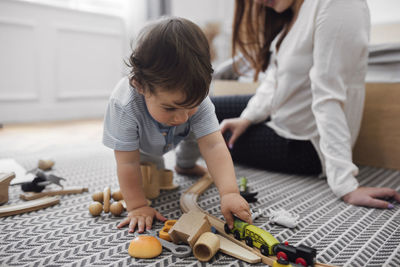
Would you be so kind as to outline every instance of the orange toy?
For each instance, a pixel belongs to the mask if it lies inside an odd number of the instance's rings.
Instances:
[[[156,257],[161,254],[162,250],[162,246],[160,242],[156,237],[147,235],[139,235],[132,240],[128,249],[128,252],[130,256],[137,258],[152,258]]]
[[[177,221],[178,220],[167,220],[164,224],[164,226],[160,232],[159,233],[159,237],[167,241],[171,242],[172,240],[168,233],[168,232]]]

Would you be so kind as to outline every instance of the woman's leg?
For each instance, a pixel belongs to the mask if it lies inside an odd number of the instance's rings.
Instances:
[[[233,147],[230,151],[234,162],[262,169],[280,172],[296,174],[317,174],[321,173],[321,163],[316,151],[310,141],[291,140],[279,136],[270,128],[264,123],[250,126],[244,134],[238,138]],[[215,97],[211,98],[215,106],[217,116],[219,121],[229,118],[239,117],[252,95],[243,95],[241,96],[231,96]],[[230,132],[223,135],[227,141],[230,136]]]

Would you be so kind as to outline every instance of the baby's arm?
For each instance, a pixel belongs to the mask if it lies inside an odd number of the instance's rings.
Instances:
[[[117,171],[120,188],[127,206],[128,217],[121,222],[117,227],[120,228],[128,224],[129,224],[129,232],[134,232],[137,225],[139,232],[143,232],[145,228],[147,229],[151,229],[154,216],[158,219],[162,221],[167,219],[154,209],[148,206],[147,201],[142,186],[142,179],[140,167],[140,154],[138,150],[134,151],[115,151],[115,156],[117,164]]]
[[[227,222],[229,227],[233,228],[233,214],[245,221],[251,223],[251,213],[248,204],[244,198],[240,196],[239,190],[237,184],[232,159],[220,131],[215,132],[200,138],[198,142],[201,153],[206,162],[209,171],[220,194],[221,204],[221,211]]]

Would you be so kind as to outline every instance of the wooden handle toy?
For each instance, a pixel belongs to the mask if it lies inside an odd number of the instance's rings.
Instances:
[[[27,200],[32,200],[40,198],[46,196],[62,195],[71,194],[76,194],[86,192],[88,192],[88,188],[74,187],[70,187],[72,188],[66,188],[62,190],[49,191],[45,191],[38,193],[32,192],[28,192],[21,194],[20,195],[20,199]]]
[[[21,203],[10,205],[8,205],[0,207],[0,217],[2,217],[14,215],[22,213],[24,213],[41,209],[54,205],[59,203],[59,197],[53,196],[49,197],[45,197]]]

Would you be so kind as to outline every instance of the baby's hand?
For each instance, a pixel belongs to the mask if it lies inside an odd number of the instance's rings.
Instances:
[[[232,230],[233,226],[233,221],[234,223],[233,215],[235,215],[244,221],[251,224],[252,223],[251,214],[250,210],[249,205],[245,199],[238,193],[228,193],[221,196],[221,211],[222,213],[225,218],[228,225]]]
[[[128,224],[129,224],[129,232],[131,233],[135,231],[136,225],[138,229],[139,234],[140,233],[144,232],[145,228],[147,229],[145,230],[150,230],[152,226],[154,216],[155,218],[161,221],[166,221],[167,219],[157,211],[153,208],[148,206],[143,206],[138,208],[137,208],[128,212],[128,217],[123,220],[123,221],[119,223],[117,227],[120,228]]]

